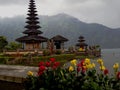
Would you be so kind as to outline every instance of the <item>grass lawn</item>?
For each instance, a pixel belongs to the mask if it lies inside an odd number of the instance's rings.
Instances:
[[[58,61],[62,64],[63,64],[73,59],[77,59],[92,58],[96,58],[93,56],[86,56],[80,55],[82,56],[78,55],[77,56],[74,54],[61,54],[57,55],[43,56],[28,56],[30,55],[26,56],[22,56],[18,57],[3,55],[1,53],[0,58],[0,64],[7,64],[11,65],[9,64],[14,65],[21,65],[34,66],[38,66],[38,64],[40,61],[44,61],[44,62],[49,60],[51,58],[55,58],[57,62]]]

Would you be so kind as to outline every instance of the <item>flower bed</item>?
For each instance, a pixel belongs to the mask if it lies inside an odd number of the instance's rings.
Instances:
[[[120,90],[120,77],[119,64],[117,63],[116,62],[113,66],[114,71],[114,75],[109,75],[109,71],[104,65],[104,63],[102,59],[98,59],[97,61],[99,65],[99,71],[94,67],[96,67],[95,63],[91,62],[91,60],[87,58],[83,60],[79,61],[78,61],[75,59],[69,62],[71,63],[69,67],[67,68],[66,69],[64,64],[61,68],[61,66],[60,63],[55,61],[55,58],[51,58],[50,61],[44,62],[40,62],[39,65],[38,75],[33,75],[33,74],[30,70],[28,73],[28,77],[27,75],[26,79],[24,83],[25,87],[26,90]]]

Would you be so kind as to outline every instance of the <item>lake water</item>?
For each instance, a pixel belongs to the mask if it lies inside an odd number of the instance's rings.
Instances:
[[[101,55],[103,56],[101,57],[104,61],[104,64],[106,67],[107,68],[111,71],[110,73],[114,72],[113,71],[113,67],[114,63],[117,63],[115,62],[119,63],[120,66],[120,48],[117,49],[103,49]],[[120,68],[119,69],[120,71]]]

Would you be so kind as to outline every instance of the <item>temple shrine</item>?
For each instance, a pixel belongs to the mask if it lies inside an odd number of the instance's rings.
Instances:
[[[83,36],[80,36],[78,42],[80,42],[75,45],[81,49],[82,52],[82,50],[85,51],[87,50],[87,46],[88,46],[85,42],[85,40]]]
[[[64,49],[64,42],[68,41],[68,39],[60,35],[57,35],[51,38],[51,40],[53,40],[55,48],[56,49]]]

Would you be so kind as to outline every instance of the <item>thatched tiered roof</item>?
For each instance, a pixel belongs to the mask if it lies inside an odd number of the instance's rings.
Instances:
[[[40,18],[36,17],[39,15],[35,13],[38,12],[36,10],[35,1],[34,0],[30,0],[28,13],[27,15],[29,16],[25,19],[27,19],[26,23],[28,24],[25,26],[26,30],[22,33],[27,35],[24,36],[16,39],[16,41],[21,42],[43,42],[47,41],[47,38],[45,37],[40,36],[39,34],[42,34],[42,31],[38,30],[38,29],[42,27],[38,25],[39,23],[38,19]]]
[[[83,36],[80,36],[78,42],[80,42],[75,45],[77,46],[88,46],[85,42],[85,40]]]

